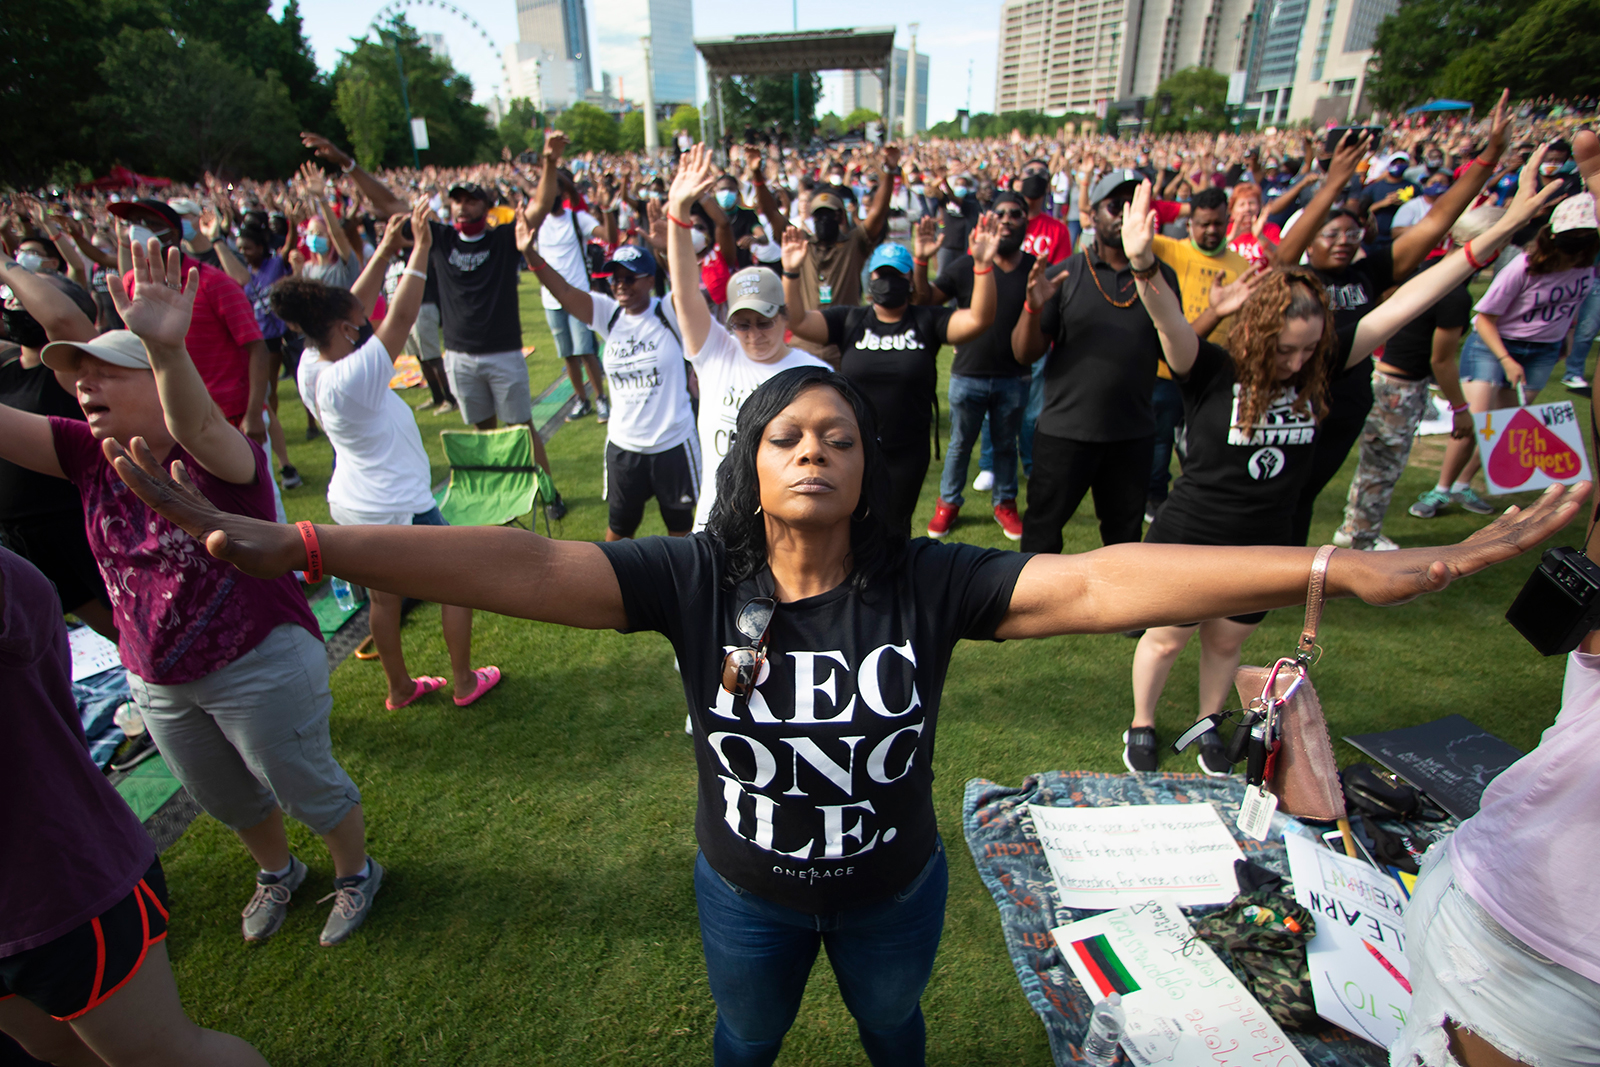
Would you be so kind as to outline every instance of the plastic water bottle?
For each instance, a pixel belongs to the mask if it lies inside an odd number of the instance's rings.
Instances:
[[[342,612],[349,613],[356,609],[356,598],[352,586],[348,581],[338,578],[333,578],[331,584],[333,594]]]
[[[1125,1015],[1120,994],[1113,992],[1095,1006],[1081,1049],[1084,1061],[1094,1067],[1109,1067],[1116,1059],[1125,1023]]]

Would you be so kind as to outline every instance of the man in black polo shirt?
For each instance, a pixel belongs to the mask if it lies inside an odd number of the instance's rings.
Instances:
[[[1092,492],[1103,545],[1139,541],[1155,431],[1152,397],[1161,350],[1156,328],[1138,298],[1132,269],[1121,245],[1122,214],[1143,177],[1137,170],[1117,169],[1103,176],[1089,193],[1097,232],[1095,241],[1056,267],[1053,279],[1040,267],[1029,280],[1028,305],[1012,332],[1012,345],[1021,364],[1031,364],[1050,351],[1045,370],[1045,399],[1035,432],[1027,511],[1023,519],[1022,551],[1061,552],[1062,531],[1086,493]],[[1176,295],[1178,279],[1170,267],[1157,261],[1157,267]]]
[[[963,492],[971,451],[978,438],[986,414],[989,418],[994,444],[994,480],[991,490],[994,518],[1010,540],[1021,540],[1022,524],[1016,508],[1018,485],[1017,438],[1027,401],[1032,372],[1012,354],[1012,331],[1023,311],[1028,279],[1036,258],[1021,251],[1027,228],[1027,203],[1018,193],[1007,192],[997,195],[992,206],[999,228],[998,249],[992,267],[997,294],[995,322],[974,341],[956,346],[949,387],[951,430],[938,501],[928,528],[929,537],[942,538],[948,534],[964,501]],[[942,304],[953,296],[962,309],[971,305],[975,265],[969,253],[949,263],[930,287],[924,270],[913,270],[914,304]]]

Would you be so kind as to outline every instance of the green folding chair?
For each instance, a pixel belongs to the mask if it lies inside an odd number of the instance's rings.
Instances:
[[[441,512],[450,525],[506,525],[535,510],[541,497],[548,504],[556,495],[549,474],[535,464],[530,427],[514,426],[486,431],[468,430],[442,430],[440,435],[443,451],[450,468],[449,479],[437,502]],[[546,531],[550,532],[549,518],[546,514]]]

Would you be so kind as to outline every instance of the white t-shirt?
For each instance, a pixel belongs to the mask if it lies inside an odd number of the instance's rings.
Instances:
[[[755,389],[779,372],[796,367],[815,366],[827,368],[828,364],[804,351],[792,349],[782,359],[769,363],[758,363],[750,359],[725,327],[713,321],[700,353],[689,358],[699,378],[700,398],[699,437],[701,448],[701,490],[695,516],[695,531],[704,529],[715,501],[717,471],[728,450],[742,404]]]
[[[1432,205],[1421,195],[1414,197],[1403,204],[1396,210],[1391,222],[1391,229],[1408,227],[1416,225],[1430,212]]]
[[[339,457],[326,493],[329,504],[351,512],[374,516],[424,513],[436,505],[430,489],[430,466],[412,410],[388,385],[395,371],[382,341],[376,337],[339,361],[326,362],[309,346],[299,364],[298,385],[303,402],[319,422]]]
[[[590,290],[590,278],[584,245],[601,225],[590,213],[580,211],[576,212],[577,228],[582,230],[583,240],[579,241],[574,224],[574,212],[566,208],[560,215],[549,214],[541,224],[537,238],[538,253],[568,284],[583,291]],[[541,304],[546,309],[560,310],[561,304],[549,290],[541,288]]]
[[[622,450],[644,454],[661,453],[682,444],[695,432],[694,415],[687,388],[681,333],[671,302],[652,299],[651,306],[637,316],[621,310],[616,300],[601,293],[590,293],[594,312],[590,326],[605,340],[601,358],[609,383],[611,411],[607,428],[608,440]],[[659,307],[667,320],[665,324],[655,308]]]

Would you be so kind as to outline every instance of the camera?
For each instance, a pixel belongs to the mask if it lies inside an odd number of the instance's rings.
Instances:
[[[1529,578],[1506,614],[1506,618],[1543,656],[1571,653],[1591,630],[1600,628],[1600,568],[1579,550],[1567,546],[1545,550],[1538,567]]]

